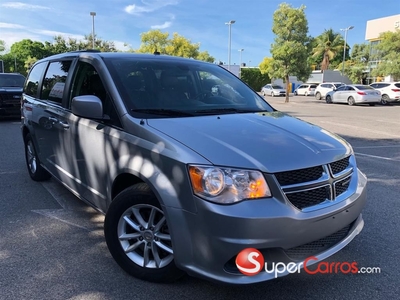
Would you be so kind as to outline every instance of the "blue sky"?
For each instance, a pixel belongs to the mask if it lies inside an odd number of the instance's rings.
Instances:
[[[123,46],[125,42],[135,49],[140,47],[140,34],[153,29],[159,29],[171,35],[175,32],[195,43],[200,43],[200,51],[206,51],[217,60],[228,62],[228,54],[229,28],[225,23],[231,20],[237,21],[231,28],[232,39],[231,56],[231,63],[240,64],[240,49],[244,49],[241,60],[249,66],[257,66],[265,57],[270,57],[270,46],[274,38],[272,31],[272,15],[282,1],[268,0],[251,0],[247,1],[229,0],[73,0],[37,0],[14,1],[0,0],[0,39],[6,41],[6,46],[10,47],[12,43],[25,39],[40,41],[53,41],[53,36],[60,34],[80,39],[86,34],[90,34],[92,29],[92,18],[89,12],[96,11],[95,30],[98,37],[104,40],[114,41],[118,49],[124,50]],[[348,45],[365,42],[366,21],[400,13],[400,0],[336,0],[332,1],[316,0],[293,0],[285,1],[295,7],[299,7],[304,4],[309,27],[309,34],[314,37],[331,28],[336,31],[351,25],[355,28],[348,32]]]

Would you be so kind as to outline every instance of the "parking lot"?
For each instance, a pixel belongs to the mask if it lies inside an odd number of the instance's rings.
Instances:
[[[290,103],[284,103],[284,98],[265,98],[275,108],[342,136],[352,144],[359,167],[368,177],[368,202],[363,213],[365,224],[364,230],[344,249],[330,258],[329,262],[357,262],[359,267],[378,267],[381,273],[369,274],[293,274],[276,280],[249,286],[222,286],[187,276],[177,283],[166,285],[144,282],[126,275],[116,264],[109,253],[103,235],[103,216],[81,202],[53,180],[43,183],[32,182],[26,170],[19,120],[0,120],[0,134],[1,140],[0,157],[0,299],[200,299],[396,299],[400,292],[400,261],[400,224],[400,105],[382,106],[352,106],[326,103],[313,97],[290,97]]]

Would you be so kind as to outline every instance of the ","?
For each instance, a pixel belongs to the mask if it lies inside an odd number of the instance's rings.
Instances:
[[[261,94],[264,96],[266,96],[266,95],[274,97],[275,96],[286,96],[286,90],[281,86],[273,84],[268,84],[264,86],[263,86],[261,90]]]
[[[367,104],[373,106],[381,101],[381,92],[367,85],[343,85],[335,90],[331,91],[327,93],[325,98],[327,103],[346,103],[350,106],[360,104]]]
[[[381,92],[381,103],[382,105],[386,105],[389,103],[400,102],[400,82],[377,82],[370,84],[371,87]]]
[[[316,88],[317,88],[317,84],[301,84],[301,85],[297,87],[294,91],[294,95],[312,96],[313,96]]]
[[[21,115],[21,103],[22,89],[25,79],[23,75],[16,73],[0,73],[0,117],[9,116],[16,117]]]
[[[237,255],[247,248],[257,249],[268,262],[299,262],[312,255],[321,260],[334,254],[351,242],[364,226],[362,211],[366,202],[367,177],[358,169],[352,146],[343,139],[325,130],[278,111],[232,73],[217,65],[194,60],[153,54],[105,53],[93,51],[77,51],[41,59],[33,65],[25,82],[22,105],[22,131],[28,173],[33,180],[39,181],[54,177],[81,199],[105,214],[104,233],[109,251],[120,267],[134,277],[155,282],[171,282],[186,274],[218,282],[246,284],[273,279],[275,275],[264,272],[249,277],[240,272],[235,261]]]
[[[344,83],[336,82],[325,82],[318,85],[315,90],[315,98],[318,100],[324,99],[325,98],[327,93],[331,91],[335,90],[341,86],[345,84]]]

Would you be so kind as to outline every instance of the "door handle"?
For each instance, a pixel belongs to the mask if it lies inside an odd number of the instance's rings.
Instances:
[[[56,118],[54,117],[50,117],[48,118],[49,120],[50,121],[54,124],[59,122],[60,121]]]
[[[52,125],[59,124],[62,128],[66,129],[69,129],[69,124],[66,122],[61,121],[54,117],[49,117],[48,119],[54,124]]]

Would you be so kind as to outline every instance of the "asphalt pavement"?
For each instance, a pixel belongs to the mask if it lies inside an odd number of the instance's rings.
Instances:
[[[386,106],[355,106],[327,104],[309,97],[291,97],[289,103],[284,103],[284,99],[266,97],[275,108],[336,133],[350,142],[354,149],[359,167],[368,177],[368,201],[363,213],[365,224],[364,230],[344,249],[330,258],[328,262],[357,262],[359,267],[377,267],[381,272],[373,274],[322,274],[312,275],[301,272],[263,283],[247,286],[229,286],[216,284],[187,276],[173,284],[153,284],[130,277],[120,269],[109,254],[103,235],[103,216],[77,199],[62,186],[53,180],[41,183],[31,181],[26,169],[19,120],[0,120],[0,296],[0,300],[39,299],[80,299],[84,300],[123,299],[317,299],[398,299],[400,292],[400,224],[400,105]]]

